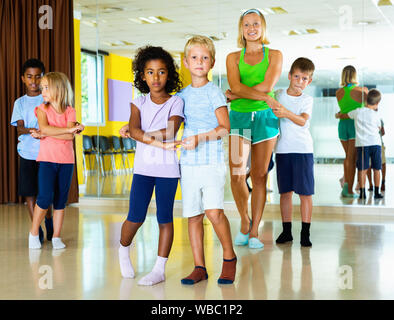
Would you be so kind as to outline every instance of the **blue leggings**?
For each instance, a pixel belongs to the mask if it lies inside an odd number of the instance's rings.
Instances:
[[[147,212],[152,196],[154,187],[155,191],[157,212],[157,220],[159,224],[163,224],[173,222],[173,209],[175,196],[178,184],[178,178],[167,178],[153,177],[136,174],[134,174],[130,193],[129,211],[127,220],[136,223],[143,223],[146,217]]]
[[[47,209],[53,203],[54,210],[62,210],[64,209],[68,199],[68,195],[73,174],[74,164],[63,164],[47,162],[40,162],[38,174],[38,188],[37,205],[42,209]]]

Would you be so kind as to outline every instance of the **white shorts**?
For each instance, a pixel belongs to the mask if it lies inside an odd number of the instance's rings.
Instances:
[[[181,177],[180,181],[181,185],[183,210],[183,217],[193,217],[202,214],[205,210],[214,209],[224,209],[224,189],[227,169],[225,164],[211,165],[193,166],[185,165],[181,165]]]

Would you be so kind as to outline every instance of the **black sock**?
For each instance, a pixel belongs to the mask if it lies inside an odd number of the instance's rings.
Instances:
[[[284,222],[282,223],[283,229],[283,231],[279,236],[276,241],[276,243],[283,243],[294,240],[293,239],[291,231],[292,225],[292,223],[291,222]]]
[[[374,198],[377,199],[382,199],[383,197],[379,192],[379,187],[375,187]]]
[[[309,238],[310,234],[310,223],[302,222],[301,239],[300,243],[301,243],[302,246],[308,247],[312,246],[312,244]]]
[[[366,199],[366,195],[365,188],[360,188],[360,199]]]

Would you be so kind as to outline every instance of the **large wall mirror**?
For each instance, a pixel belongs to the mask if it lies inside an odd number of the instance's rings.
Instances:
[[[120,138],[119,129],[127,123],[130,111],[128,103],[140,93],[133,87],[132,60],[137,48],[149,44],[162,47],[172,53],[187,84],[188,79],[187,72],[182,66],[183,48],[188,38],[195,34],[207,35],[214,41],[216,49],[216,62],[210,78],[225,91],[229,87],[226,75],[226,56],[237,49],[238,20],[243,11],[250,8],[257,8],[264,14],[267,23],[268,47],[281,50],[283,57],[282,75],[274,89],[285,89],[288,85],[288,73],[292,62],[298,57],[306,57],[312,60],[316,67],[312,82],[305,91],[314,98],[313,112],[310,127],[314,145],[315,179],[314,205],[357,205],[394,206],[394,201],[389,196],[394,184],[394,108],[394,65],[391,61],[394,54],[394,42],[390,41],[394,28],[394,2],[387,0],[302,0],[264,1],[202,0],[195,2],[181,0],[161,1],[157,0],[133,1],[74,0],[74,9],[80,13],[79,20],[80,57],[76,63],[81,71],[81,109],[83,122],[86,126],[82,148],[78,151],[80,191],[81,197],[128,199],[132,178],[135,142]],[[357,70],[358,86],[377,89],[383,94],[378,113],[384,124],[385,134],[382,138],[385,147],[386,169],[386,197],[376,202],[371,196],[361,205],[357,199],[342,197],[340,180],[343,175],[345,153],[338,136],[338,120],[335,115],[339,110],[335,91],[340,88],[342,69],[349,64]],[[268,195],[268,203],[279,204],[275,169],[270,172],[268,187],[271,191]],[[229,179],[225,193],[225,201],[233,202]],[[356,192],[357,175],[353,186]]]

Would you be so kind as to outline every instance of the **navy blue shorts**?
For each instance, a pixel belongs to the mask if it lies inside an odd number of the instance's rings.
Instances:
[[[157,220],[159,224],[163,224],[173,222],[173,209],[175,196],[178,184],[178,178],[167,178],[153,177],[136,174],[134,174],[130,193],[129,211],[127,220],[136,223],[140,223],[144,222],[152,196],[154,187],[155,189],[157,216]]]
[[[53,202],[53,210],[62,210],[65,208],[67,201],[73,173],[74,164],[63,164],[47,162],[40,162],[38,173],[38,180],[39,190],[37,198],[37,205],[42,209],[48,209]]]
[[[299,195],[314,195],[314,162],[312,153],[305,154],[299,153],[290,153],[288,154],[276,154],[276,162],[277,180],[279,192],[281,194],[293,191]]]
[[[357,169],[360,170],[366,170],[370,167],[373,169],[377,170],[381,170],[382,166],[381,147],[382,146],[376,145],[372,146],[360,147],[356,147],[357,151]]]
[[[18,188],[18,195],[26,197],[36,197],[38,193],[38,179],[39,163],[35,160],[30,160],[20,157],[19,175]]]

